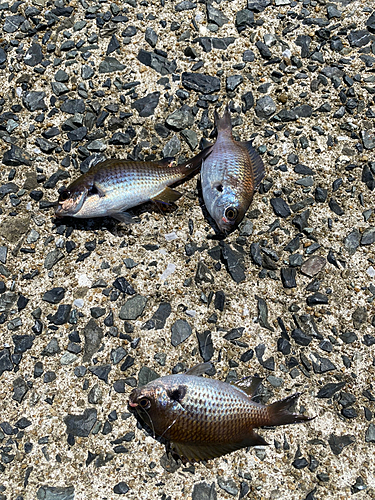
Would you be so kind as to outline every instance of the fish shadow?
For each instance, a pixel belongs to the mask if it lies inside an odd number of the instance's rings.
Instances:
[[[59,217],[53,217],[53,222],[56,227],[66,226],[74,230],[89,232],[107,229],[109,231],[113,234],[119,229],[130,231],[133,225],[120,222],[109,216],[105,217],[83,218],[76,218],[71,216]],[[157,213],[164,216],[175,212],[178,208],[176,204],[172,203],[166,203],[150,201],[128,210],[128,212],[135,217],[139,217],[141,214],[148,213],[148,214]]]

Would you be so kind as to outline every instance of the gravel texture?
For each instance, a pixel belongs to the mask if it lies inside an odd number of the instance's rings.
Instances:
[[[375,14],[369,1],[259,0],[216,2],[128,0],[121,2],[27,0],[0,3],[0,159],[0,500],[65,500],[130,498],[214,500],[230,498],[308,500],[375,499],[375,214],[375,72]],[[96,162],[112,157],[143,160],[175,155],[182,162],[214,139],[214,109],[228,103],[231,110],[235,138],[252,141],[264,160],[267,173],[241,226],[223,241],[217,238],[202,204],[198,177],[179,187],[184,195],[175,206],[161,209],[150,204],[133,210],[142,219],[139,225],[123,226],[108,218],[99,220],[54,219],[54,207],[60,189]],[[183,465],[165,454],[165,447],[139,426],[125,404],[131,389],[162,375],[181,372],[202,360],[214,362],[213,376],[228,381],[254,374],[264,377],[257,399],[265,404],[302,391],[297,410],[317,417],[311,423],[259,431],[271,446],[242,450],[204,464]]]

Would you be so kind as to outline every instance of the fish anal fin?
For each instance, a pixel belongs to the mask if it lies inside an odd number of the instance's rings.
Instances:
[[[256,188],[260,183],[265,176],[265,171],[264,164],[259,154],[253,146],[251,141],[248,141],[239,143],[248,151],[251,160],[254,177],[254,188]]]
[[[185,372],[185,375],[190,375],[199,376],[206,372],[208,370],[213,366],[211,362],[206,362],[204,363],[200,363],[192,367]]]
[[[182,195],[181,193],[171,188],[167,187],[163,190],[163,191],[152,198],[150,200],[165,203],[171,203],[177,201]]]
[[[193,443],[181,443],[171,442],[171,448],[182,458],[186,459],[190,462],[197,462],[211,459],[219,457],[243,448],[251,446],[268,445],[268,443],[260,436],[252,431],[251,431],[250,435],[243,440],[238,442],[224,443],[203,443],[199,444]]]
[[[249,376],[251,377],[246,377],[231,384],[238,388],[244,392],[251,398],[255,395],[256,391],[261,383],[263,379],[258,377],[253,377]]]
[[[132,215],[128,212],[124,211],[125,212],[121,212],[110,214],[111,216],[120,222],[127,224],[132,224],[139,223],[141,219]]]

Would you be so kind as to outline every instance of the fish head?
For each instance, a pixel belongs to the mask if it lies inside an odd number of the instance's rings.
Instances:
[[[87,197],[88,191],[87,187],[80,183],[73,183],[62,191],[59,196],[58,205],[54,214],[58,217],[73,216],[79,212],[83,205]]]
[[[217,197],[212,206],[211,215],[215,221],[219,229],[222,233],[227,234],[234,230],[242,220],[248,207],[248,203],[245,203],[241,196],[231,190],[223,193]]]
[[[134,389],[131,393],[129,397],[128,403],[130,411],[135,412],[159,435],[164,434],[168,422],[177,419],[183,409],[183,399],[187,391],[186,385],[173,381],[173,376],[168,377],[162,377],[142,387]]]

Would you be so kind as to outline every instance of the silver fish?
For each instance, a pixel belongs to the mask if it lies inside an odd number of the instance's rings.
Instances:
[[[252,401],[252,397],[262,379],[248,377],[233,384],[229,384],[216,380],[200,377],[212,364],[204,363],[194,367],[183,374],[164,376],[148,383],[144,386],[133,390],[129,398],[129,406],[132,411],[136,411],[143,421],[153,430],[154,434],[166,440],[180,457],[192,462],[214,458],[244,447],[267,444],[263,438],[254,432],[254,428],[304,422],[312,419],[304,415],[291,413],[287,410],[301,394],[297,393],[267,406]]]
[[[139,222],[126,210],[151,200],[167,203],[173,202],[180,198],[181,194],[169,186],[181,183],[184,179],[197,172],[207,152],[203,151],[190,160],[178,166],[172,157],[153,162],[127,161],[116,159],[110,159],[95,165],[86,173],[79,177],[61,192],[55,214],[57,217],[70,216],[78,218],[88,218],[110,216],[122,222],[129,223]]]
[[[222,233],[228,233],[237,227],[243,218],[251,203],[255,189],[259,185],[265,174],[264,165],[259,155],[250,142],[237,142],[233,139],[230,113],[227,107],[221,119],[215,111],[215,121],[217,129],[217,139],[214,145],[207,149],[209,154],[202,163],[201,172],[201,183],[204,202],[209,213]]]

